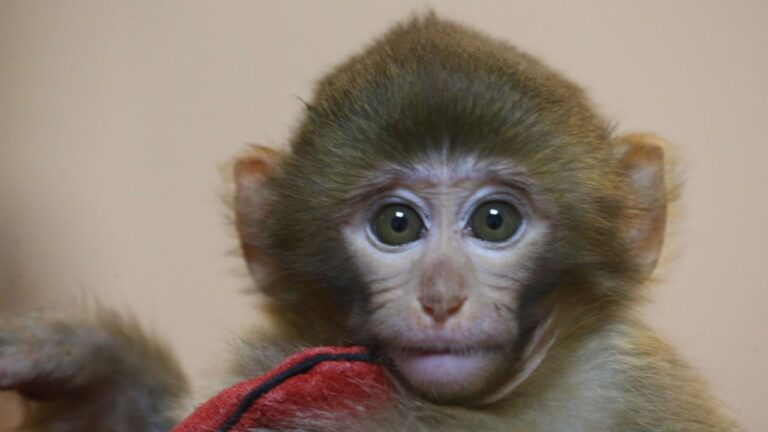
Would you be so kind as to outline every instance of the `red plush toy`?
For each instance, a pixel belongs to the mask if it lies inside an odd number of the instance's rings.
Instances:
[[[300,418],[305,417],[307,412],[337,413],[341,416],[353,416],[357,413],[380,408],[391,400],[389,383],[383,369],[366,349],[361,347],[322,347],[308,349],[289,357],[265,375],[241,382],[221,392],[200,406],[170,432],[245,432],[250,429],[261,428],[288,429]]]

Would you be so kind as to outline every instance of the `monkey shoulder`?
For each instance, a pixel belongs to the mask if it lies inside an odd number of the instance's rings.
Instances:
[[[650,328],[638,320],[630,319],[624,321],[610,323],[570,344],[565,345],[547,375],[547,382],[537,384],[547,387],[544,398],[536,400],[540,407],[555,407],[550,420],[562,417],[562,421],[572,425],[583,419],[585,430],[600,430],[596,424],[607,430],[638,431],[733,431],[738,429],[731,421],[721,415],[722,409],[710,395],[707,386],[679,355]],[[546,422],[547,416],[540,413],[535,418]]]

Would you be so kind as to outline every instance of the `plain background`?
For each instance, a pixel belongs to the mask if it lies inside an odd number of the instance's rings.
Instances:
[[[2,1],[0,9],[0,309],[7,311],[71,307],[94,301],[134,313],[144,325],[168,340],[199,383],[221,366],[239,330],[259,319],[254,298],[242,294],[248,285],[223,197],[227,192],[219,169],[249,143],[284,146],[316,79],[395,22],[430,6],[425,1],[223,2],[175,1]],[[651,1],[639,2],[433,1],[433,10],[511,42],[536,55],[586,88],[599,110],[616,123],[619,131],[656,131],[679,148],[686,183],[670,242],[673,259],[657,274],[660,282],[648,290],[653,302],[642,313],[702,373],[736,418],[750,431],[768,430],[767,389],[768,266],[766,262],[768,115],[768,3],[761,1]]]

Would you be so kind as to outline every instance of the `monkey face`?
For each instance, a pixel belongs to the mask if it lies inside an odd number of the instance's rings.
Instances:
[[[289,328],[313,343],[353,342],[373,346],[390,358],[403,383],[418,394],[436,402],[467,404],[489,402],[503,397],[534,372],[557,338],[557,349],[599,318],[614,316],[637,297],[631,288],[644,281],[655,264],[663,235],[666,199],[661,147],[641,136],[613,138],[611,127],[593,111],[582,90],[542,64],[508,46],[450,25],[437,31],[427,24],[399,28],[322,79],[286,154],[279,157],[263,152],[238,163],[237,218],[243,249],[253,275]]]
[[[390,170],[378,179],[382,184],[343,229],[344,238],[366,279],[370,295],[365,323],[368,335],[393,362],[396,371],[413,390],[432,399],[449,402],[472,400],[491,392],[511,378],[519,346],[519,297],[531,270],[533,260],[548,234],[548,224],[541,208],[533,201],[534,191],[521,170],[511,164],[486,162],[467,156],[460,159],[431,160],[411,166],[407,172]]]

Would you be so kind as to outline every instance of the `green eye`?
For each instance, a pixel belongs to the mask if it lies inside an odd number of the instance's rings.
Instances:
[[[522,224],[522,217],[519,211],[512,205],[505,202],[497,201],[491,201],[480,205],[473,213],[470,220],[470,226],[475,237],[490,242],[502,242],[512,237],[519,229]]]
[[[420,238],[424,228],[423,222],[416,212],[410,207],[400,204],[392,204],[381,208],[375,216],[371,223],[372,230],[376,237],[383,243],[390,245],[401,245],[415,241]]]

